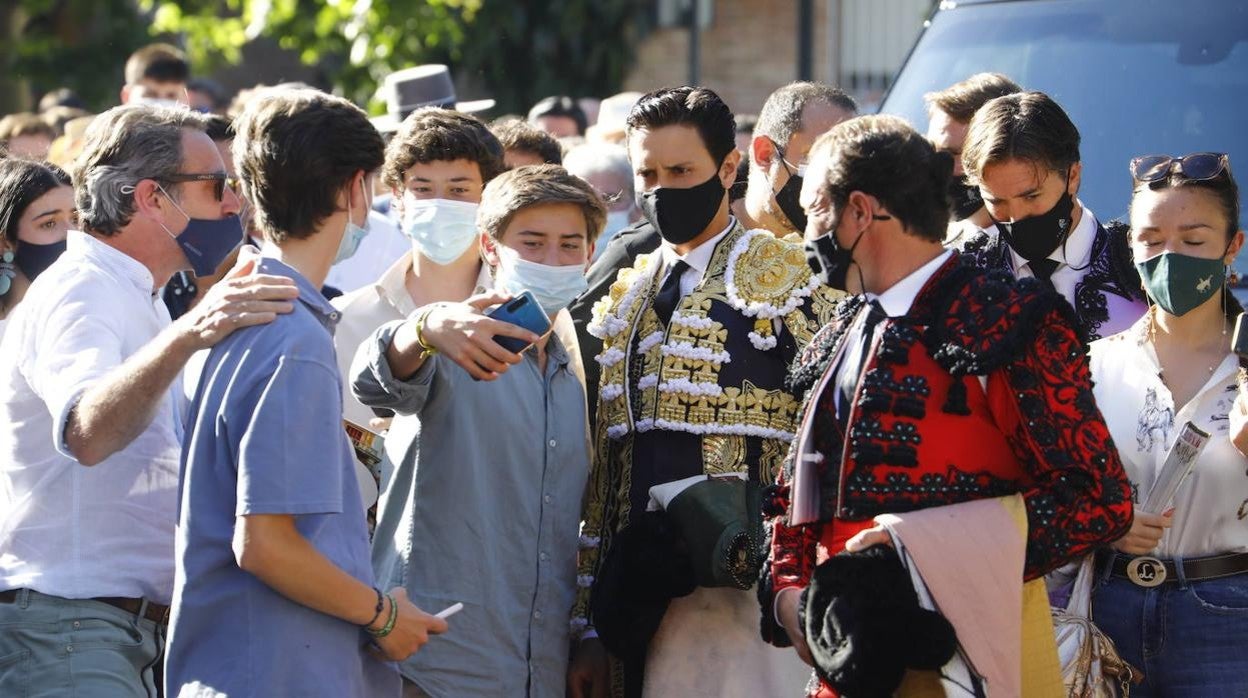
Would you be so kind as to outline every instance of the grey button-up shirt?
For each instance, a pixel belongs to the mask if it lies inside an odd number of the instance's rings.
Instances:
[[[410,380],[400,381],[391,374],[384,353],[401,321],[385,324],[361,345],[351,368],[352,390],[364,405],[393,409],[397,414],[386,439],[387,454],[397,468],[381,499],[373,545],[373,564],[380,584],[402,585],[416,604],[431,614],[460,601],[465,609],[450,619],[450,632],[434,638],[400,667],[403,674],[432,696],[563,696],[570,638],[569,623],[576,587],[576,560],[582,499],[589,469],[583,386],[570,368],[567,351],[552,334],[545,373],[540,372],[534,350],[493,382],[478,382],[444,356],[432,356]]]

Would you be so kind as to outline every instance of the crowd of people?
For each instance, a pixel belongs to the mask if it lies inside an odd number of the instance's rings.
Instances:
[[[1239,695],[1248,689],[1248,391],[1231,336],[1242,310],[1226,282],[1242,243],[1238,188],[1225,153],[1141,154],[1130,163],[1130,221],[1104,222],[1080,200],[1080,132],[1057,101],[999,74],[979,74],[928,95],[928,124],[860,113],[854,99],[836,86],[801,81],[776,88],[755,116],[737,116],[710,88],[687,86],[616,95],[589,105],[561,95],[488,123],[477,117],[492,101],[459,102],[445,66],[420,66],[386,78],[387,115],[371,119],[353,103],[299,83],[255,88],[230,101],[215,82],[195,79],[178,49],[153,44],[130,57],[120,105],[92,116],[69,90],[50,92],[36,113],[0,119],[0,696],[52,696],[1059,696],[1079,681],[1145,696]],[[1091,616],[1079,648],[1096,650],[1080,670],[1054,632],[1054,615],[1091,598]],[[1194,466],[1171,497],[1156,502],[1183,453]]]

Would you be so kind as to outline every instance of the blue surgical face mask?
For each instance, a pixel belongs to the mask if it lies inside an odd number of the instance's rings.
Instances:
[[[588,288],[584,265],[551,266],[524,260],[516,250],[496,243],[495,248],[499,257],[499,263],[495,275],[495,288],[516,295],[528,290],[532,293],[548,316],[553,318],[558,311],[566,307]]]
[[[404,200],[402,230],[413,242],[414,250],[438,265],[448,265],[462,257],[478,238],[475,218],[478,206],[474,203],[441,199],[429,199],[419,200],[409,197]]]
[[[604,227],[595,244],[594,257],[595,261],[601,255],[610,241],[624,229],[630,225],[629,217],[631,210],[625,210],[621,211],[609,211],[606,217],[606,222]]]
[[[182,250],[197,277],[204,277],[212,275],[226,258],[242,241],[243,231],[239,217],[233,214],[216,220],[191,218],[162,187],[161,190],[180,213],[187,217],[188,222],[181,234],[176,235],[161,223],[166,233],[170,235]]]
[[[350,201],[348,196],[348,217],[345,230],[334,258],[332,264],[337,264],[352,257],[358,250],[360,243],[368,235],[370,221],[367,215],[363,226],[355,224],[353,220],[353,213]],[[367,194],[367,188],[363,191]]]

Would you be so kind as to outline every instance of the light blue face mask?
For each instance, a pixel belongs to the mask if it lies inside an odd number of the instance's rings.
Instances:
[[[553,319],[556,313],[567,306],[588,288],[584,265],[551,266],[532,262],[522,259],[517,251],[500,244],[495,245],[500,260],[495,276],[495,288],[516,295],[528,290],[532,293],[548,316]]]
[[[337,264],[352,257],[358,250],[360,243],[368,234],[370,221],[366,215],[364,227],[354,223],[351,204],[348,197],[348,217],[345,230],[334,258],[332,264]],[[367,201],[367,187],[364,191]]]
[[[413,241],[416,251],[438,265],[448,265],[462,257],[478,238],[475,219],[478,205],[474,203],[441,199],[416,200],[409,197],[404,200],[402,230]]]

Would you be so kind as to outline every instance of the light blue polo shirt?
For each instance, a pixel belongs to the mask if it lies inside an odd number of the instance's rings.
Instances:
[[[262,257],[258,272],[293,278],[301,291],[293,312],[265,325],[239,330],[210,350],[188,419],[182,458],[176,550],[177,565],[166,667],[166,696],[399,696],[400,684],[395,664],[378,661],[364,650],[368,637],[357,626],[291,601],[237,565],[232,547],[236,516],[255,514],[294,514],[299,532],[324,556],[360,581],[373,587],[365,514],[359,496],[352,451],[342,426],[342,389],[331,337],[338,315],[309,281],[282,262]]]

